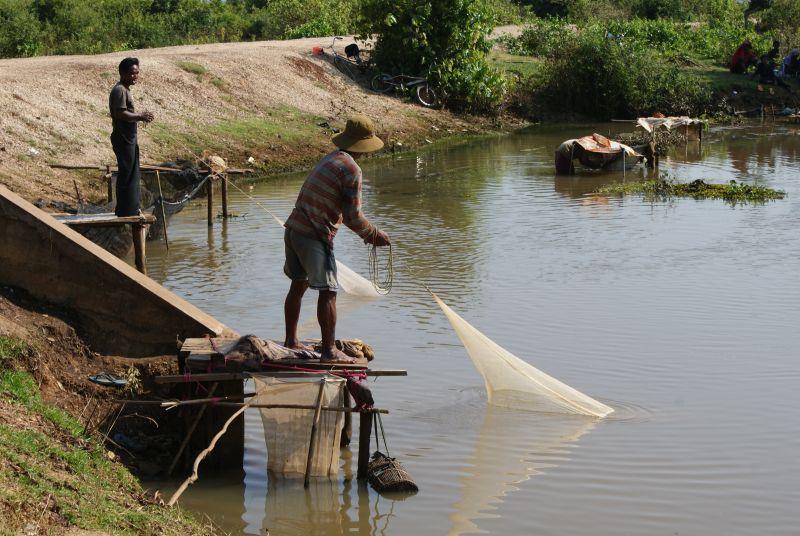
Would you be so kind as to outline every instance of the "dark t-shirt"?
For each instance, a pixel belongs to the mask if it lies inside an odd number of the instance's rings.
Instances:
[[[121,120],[114,119],[114,110],[126,110],[133,113],[135,112],[133,100],[131,93],[120,81],[112,89],[109,96],[109,109],[112,116],[112,135],[121,135],[128,142],[133,143],[136,141],[137,133],[137,123]]]

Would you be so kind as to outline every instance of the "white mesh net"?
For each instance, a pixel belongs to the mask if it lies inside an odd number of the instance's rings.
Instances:
[[[546,412],[582,414],[598,417],[604,417],[614,411],[612,408],[574,389],[539,370],[509,352],[495,343],[453,311],[435,294],[431,293],[451,324],[477,369],[484,378],[489,403],[500,406]]]
[[[268,452],[268,469],[271,474],[291,477],[303,477],[306,467],[314,409],[278,409],[260,408],[261,415]],[[338,473],[341,430],[343,426],[343,412],[322,411],[315,441],[315,453],[312,463],[311,476],[332,476]],[[254,375],[253,379],[258,395],[256,404],[287,404],[315,406],[319,390],[319,380],[309,381],[287,381]],[[345,380],[337,378],[329,378],[323,390],[323,406],[342,407],[343,403]]]

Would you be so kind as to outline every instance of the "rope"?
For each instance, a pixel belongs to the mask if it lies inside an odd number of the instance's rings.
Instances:
[[[386,295],[391,291],[394,277],[394,271],[393,252],[391,244],[388,245],[388,255],[384,264],[383,270],[386,274],[381,282],[380,277],[381,268],[378,256],[378,247],[374,244],[375,239],[378,234],[378,229],[375,227],[369,241],[373,243],[369,249],[369,275],[370,281],[378,294]]]

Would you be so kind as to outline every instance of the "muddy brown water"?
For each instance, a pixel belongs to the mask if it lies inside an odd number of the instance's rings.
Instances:
[[[553,149],[563,140],[594,130],[606,134],[618,124],[541,129],[463,145],[442,147],[365,164],[364,210],[394,240],[397,268],[393,293],[375,301],[340,295],[338,336],[363,338],[375,346],[378,367],[408,369],[408,378],[384,378],[371,385],[379,405],[392,411],[385,419],[391,453],[402,460],[422,489],[413,497],[382,496],[354,481],[355,450],[344,450],[339,478],[316,481],[305,491],[301,481],[268,478],[259,415],[247,414],[245,471],[225,477],[202,477],[181,499],[183,506],[210,515],[222,528],[235,534],[424,534],[800,534],[800,355],[799,305],[800,301],[800,130],[787,126],[714,127],[701,146],[680,147],[662,162],[661,171],[681,180],[743,181],[783,189],[789,196],[783,201],[733,207],[721,201],[681,199],[651,203],[636,197],[606,198],[590,195],[601,185],[623,177],[582,173],[572,177],[553,177]],[[234,190],[230,209],[241,216],[207,230],[203,202],[194,204],[171,221],[169,254],[157,243],[149,250],[150,276],[243,333],[282,337],[282,302],[289,283],[282,274],[282,230],[252,201]],[[417,281],[426,281],[449,305],[500,345],[563,381],[617,408],[616,414],[604,420],[487,408],[481,379],[441,312]],[[255,184],[248,193],[283,217],[288,214],[304,175],[292,175]],[[337,258],[366,275],[367,251],[352,233],[343,229],[336,243]],[[316,336],[313,294],[305,300],[301,322],[304,335]],[[644,170],[627,173],[626,181],[643,177]]]

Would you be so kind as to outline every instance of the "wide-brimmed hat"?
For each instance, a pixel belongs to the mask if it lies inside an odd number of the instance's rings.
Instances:
[[[369,117],[362,115],[355,115],[348,119],[344,131],[332,138],[332,142],[342,150],[363,153],[373,152],[381,149],[384,145],[383,141],[375,135],[375,129],[372,121]]]

